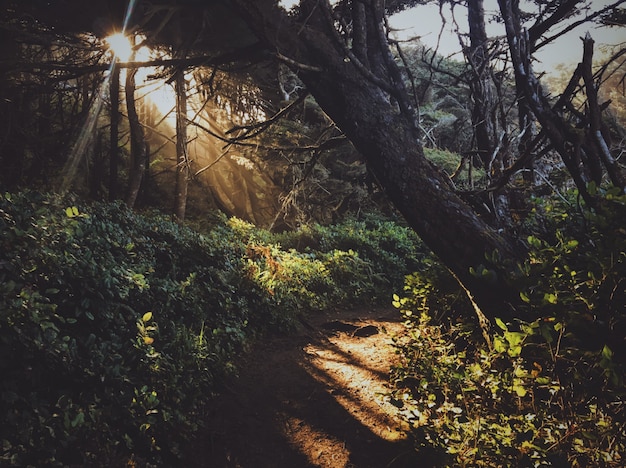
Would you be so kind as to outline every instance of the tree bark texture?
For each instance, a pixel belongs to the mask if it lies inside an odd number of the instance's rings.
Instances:
[[[491,80],[491,69],[484,15],[484,7],[483,0],[467,1],[470,45],[469,49],[465,49],[465,55],[470,67],[471,74],[470,83],[470,88],[473,101],[472,118],[477,150],[483,166],[489,177],[492,172],[492,163],[497,155],[493,154],[496,146],[495,126],[492,115],[494,105],[493,86]]]
[[[519,300],[518,292],[507,280],[508,273],[499,262],[488,259],[495,251],[502,258],[512,260],[519,256],[520,248],[495,231],[455,194],[447,177],[424,157],[415,118],[393,63],[387,42],[382,34],[382,1],[363,1],[367,42],[367,50],[353,51],[332,25],[329,2],[303,1],[300,20],[293,22],[269,1],[233,0],[252,29],[268,48],[283,57],[288,57],[290,65],[299,76],[322,108],[351,141],[364,158],[390,199],[421,238],[455,275],[481,310],[489,317],[506,316],[511,313],[510,304]],[[473,275],[470,269],[480,269],[481,264],[494,273],[487,276]],[[367,56],[369,65],[358,58]],[[358,40],[357,45],[363,48],[363,40]]]
[[[183,71],[177,71],[175,78],[176,106],[176,175],[174,216],[181,223],[185,218],[188,186],[190,171],[187,149],[187,89],[185,77]]]
[[[135,98],[135,76],[138,69],[128,69],[127,74],[125,88],[125,93],[127,110],[130,132],[130,157],[131,161],[127,194],[126,199],[126,204],[132,208],[135,204],[141,185],[146,167],[147,151],[144,131],[138,115]]]
[[[120,78],[120,69],[117,60],[112,64],[109,87],[111,107],[110,124],[110,147],[109,170],[109,201],[114,201],[118,196],[118,177],[119,155],[119,127],[120,115],[119,108]]]

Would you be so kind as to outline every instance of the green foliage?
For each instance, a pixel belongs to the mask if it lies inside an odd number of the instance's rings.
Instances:
[[[442,296],[434,278],[418,274],[408,277],[403,298],[396,294],[394,302],[406,319],[407,334],[396,341],[402,360],[393,373],[394,390],[390,397],[413,428],[417,448],[432,455],[436,466],[623,466],[626,454],[626,417],[624,375],[626,360],[624,353],[626,286],[626,232],[623,227],[625,197],[613,189],[604,189],[597,210],[576,212],[561,201],[546,199],[537,202],[535,220],[530,227],[536,232],[528,238],[531,254],[512,279],[520,288],[519,319],[509,323],[496,318],[488,346],[473,323],[467,323],[454,303],[439,304],[433,295]],[[433,320],[434,313],[444,315],[438,307],[445,307],[450,321]]]
[[[617,356],[621,362],[626,362],[626,353],[623,349],[623,338],[626,334],[626,320],[624,309],[626,302],[626,233],[623,220],[626,216],[626,196],[614,187],[599,189],[592,184],[589,188],[590,192],[598,197],[598,207],[593,210],[574,210],[562,200],[536,200],[534,227],[537,235],[528,235],[527,241],[531,248],[528,260],[517,268],[518,272],[513,279],[520,288],[520,296],[525,305],[517,314],[521,317],[553,317],[567,326],[569,340],[577,347],[598,353],[605,345],[620,351]]]
[[[136,216],[119,204],[77,208],[75,201],[60,200],[35,194],[5,195],[0,201],[0,309],[1,403],[3,462],[22,465],[116,464],[133,452],[148,460],[157,461],[167,454],[177,454],[183,441],[197,428],[203,400],[214,390],[216,379],[228,371],[233,355],[243,347],[250,306],[255,305],[254,286],[239,274],[243,251],[229,241],[228,228],[222,227],[203,237],[164,219]]]
[[[324,226],[317,224],[301,227],[298,231],[284,233],[276,238],[286,248],[292,248],[302,252],[318,252],[333,256],[335,251],[354,252],[368,267],[371,272],[370,279],[381,292],[372,291],[376,298],[389,298],[387,292],[395,290],[403,284],[404,275],[420,266],[427,251],[413,230],[394,221],[370,214],[359,220],[348,219],[334,225]]]
[[[412,230],[391,221],[378,218],[370,218],[362,221],[349,220],[330,226],[315,224],[302,227],[298,230],[275,234],[254,228],[241,220],[231,219],[230,226],[247,242],[249,275],[265,290],[270,292],[279,302],[295,310],[321,310],[332,306],[353,305],[358,302],[385,301],[392,292],[401,285],[405,274],[417,268],[424,257],[424,247]]]
[[[462,187],[466,187],[473,183],[480,183],[485,181],[485,170],[472,167],[466,167],[471,163],[466,161],[463,168],[461,155],[444,150],[433,148],[424,148],[425,156],[434,163],[450,177],[455,176],[453,181]]]
[[[84,204],[71,197],[60,198],[33,193],[0,196],[0,374],[0,439],[2,446],[0,464],[43,466],[120,466],[129,461],[171,466],[178,463],[183,446],[199,428],[205,415],[202,406],[218,390],[221,377],[235,370],[235,360],[251,338],[263,332],[289,329],[296,311],[326,308],[389,295],[394,283],[417,259],[421,248],[409,230],[384,221],[366,225],[357,223],[331,228],[314,227],[315,235],[306,229],[299,233],[275,235],[236,219],[220,218],[202,235],[157,215],[138,216],[120,204]],[[315,237],[318,248],[295,248]],[[288,248],[280,248],[280,240],[291,243]]]

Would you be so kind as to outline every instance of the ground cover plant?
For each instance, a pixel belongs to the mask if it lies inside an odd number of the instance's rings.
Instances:
[[[626,197],[614,188],[600,190],[592,186],[591,192],[603,195],[602,205],[593,210],[578,207],[574,196],[537,200],[534,209],[536,216],[527,220],[527,241],[531,246],[530,259],[511,268],[525,307],[518,311],[518,320],[498,320],[485,336],[467,317],[472,310],[444,271],[436,269],[408,276],[403,295],[395,295],[394,302],[406,319],[407,334],[396,341],[403,362],[393,371],[394,391],[391,398],[411,425],[417,450],[431,455],[435,466],[623,466],[626,459],[626,389],[624,385],[626,320],[626,232],[623,227]]]
[[[407,269],[419,262],[422,250],[411,231],[389,221],[348,221],[341,226],[303,228],[300,233],[275,235],[237,219],[218,216],[201,234],[157,214],[138,215],[121,204],[91,204],[74,199],[27,192],[0,196],[0,371],[3,377],[0,383],[0,464],[44,466],[114,466],[149,463],[171,465],[177,463],[185,443],[197,432],[204,419],[203,406],[219,388],[222,377],[236,371],[237,357],[257,335],[290,329],[297,314],[330,306],[355,305],[358,301],[387,300]],[[404,248],[402,260],[393,250],[396,245]]]

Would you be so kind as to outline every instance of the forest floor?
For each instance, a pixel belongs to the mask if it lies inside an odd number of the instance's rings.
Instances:
[[[307,317],[297,332],[286,336],[266,338],[255,344],[240,366],[239,373],[228,382],[226,391],[214,401],[208,415],[207,426],[194,446],[192,467],[278,468],[339,467],[372,468],[420,466],[396,409],[384,396],[389,391],[388,376],[390,368],[397,358],[391,337],[403,329],[397,310],[389,308],[351,311],[336,311]]]

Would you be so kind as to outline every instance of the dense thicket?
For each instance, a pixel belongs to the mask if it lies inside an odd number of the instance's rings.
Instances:
[[[481,332],[465,319],[469,305],[451,277],[441,268],[418,272],[408,277],[403,293],[396,295],[394,302],[406,319],[407,333],[396,341],[403,361],[392,372],[394,390],[391,397],[412,429],[417,447],[431,466],[575,466],[620,467],[626,459],[626,417],[624,376],[626,368],[626,232],[623,228],[626,198],[614,189],[603,193],[608,207],[604,214],[572,209],[576,201],[571,192],[561,199],[546,198],[534,200],[534,212],[523,228],[531,245],[531,257],[524,263],[510,266],[525,306],[523,316],[513,321],[498,319],[491,330]]]
[[[277,237],[240,220],[217,217],[203,235],[158,216],[135,215],[122,204],[87,204],[71,198],[62,198],[34,193],[4,194],[0,199],[0,401],[2,464],[45,466],[68,465],[119,466],[132,457],[171,465],[205,418],[201,409],[218,387],[219,379],[236,368],[235,358],[252,338],[262,332],[275,333],[293,328],[296,314],[337,306],[351,306],[363,301],[387,301],[392,291],[401,286],[404,274],[417,268],[423,255],[415,234],[389,220],[349,221],[334,227],[314,226],[302,233]]]

